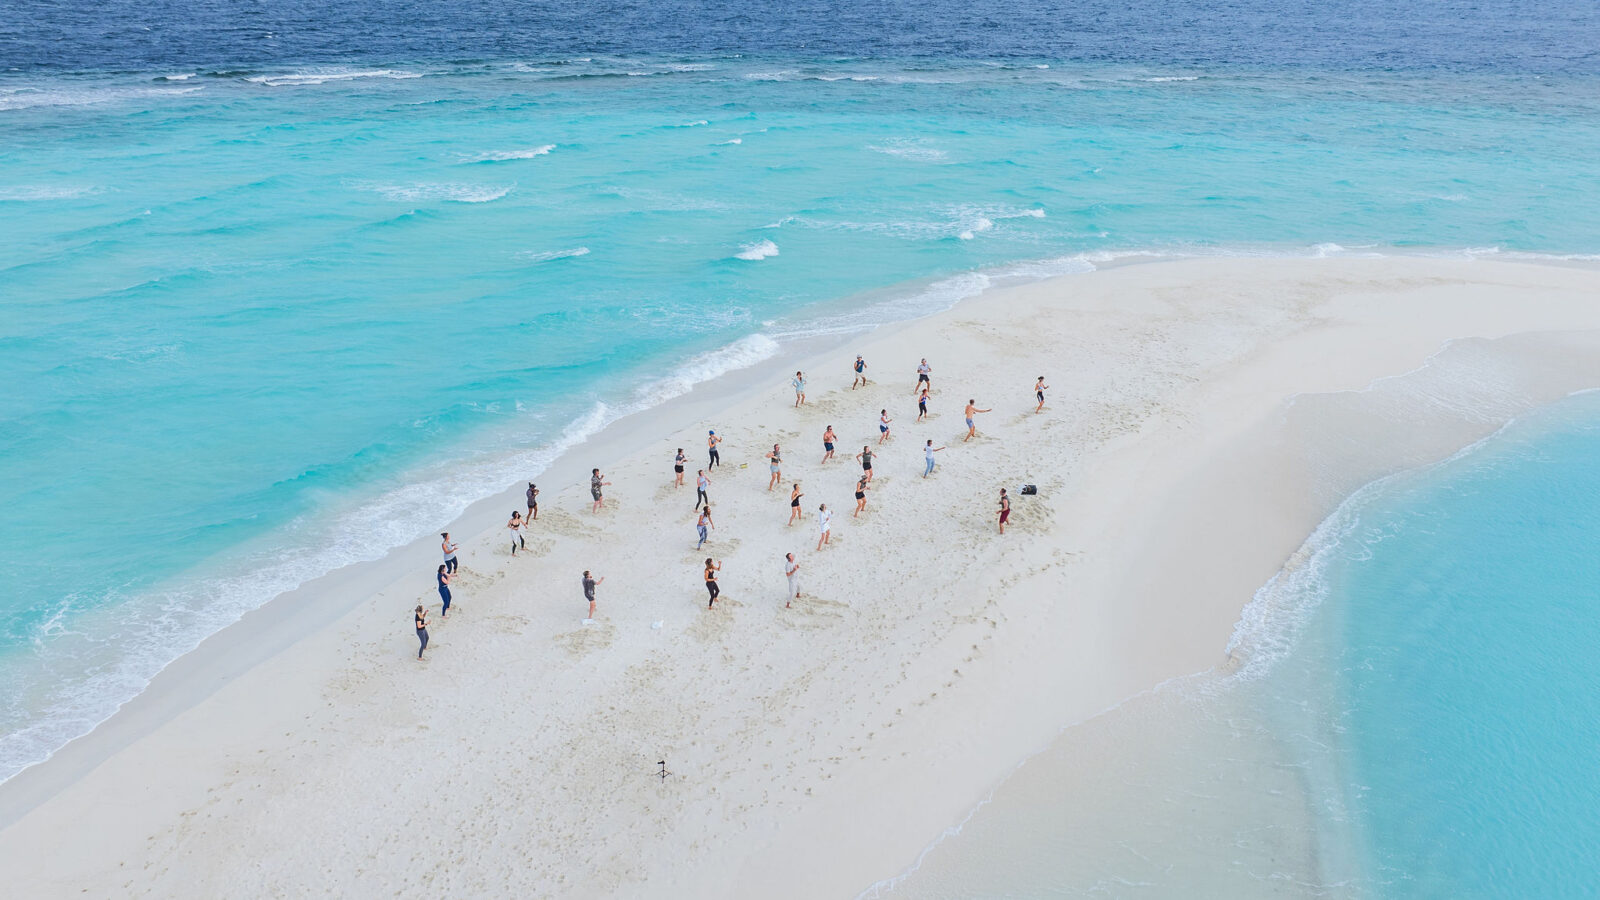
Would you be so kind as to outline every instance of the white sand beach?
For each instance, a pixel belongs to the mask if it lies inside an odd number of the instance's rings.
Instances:
[[[1461,259],[1194,259],[1133,265],[986,292],[944,312],[740,371],[612,426],[537,478],[543,492],[524,555],[510,557],[504,519],[522,504],[523,473],[506,472],[508,491],[447,526],[463,546],[450,619],[438,618],[436,537],[282,597],[206,642],[99,729],[0,786],[0,859],[13,897],[190,896],[851,897],[912,867],[922,851],[1063,730],[1173,677],[1239,664],[1224,653],[1242,609],[1343,497],[1374,477],[1449,455],[1524,410],[1600,384],[1600,273],[1586,268]],[[1295,398],[1367,391],[1376,381],[1420,370],[1443,351],[1469,376],[1419,382],[1431,402],[1352,412]],[[694,470],[704,467],[707,429],[725,438],[710,490],[717,525],[703,551],[695,551]],[[866,512],[851,516],[862,444],[877,452]],[[915,366],[925,356],[934,369],[930,420],[916,423]],[[424,602],[432,615],[427,659],[418,662],[410,610]],[[721,561],[722,599],[708,611],[700,561]],[[591,514],[587,472],[598,465],[610,483],[603,512]],[[785,609],[784,553],[799,561],[803,596]],[[585,568],[604,577],[592,626],[579,581]],[[769,493],[765,452],[783,447],[782,485]],[[817,504],[833,509],[832,544],[818,551]],[[1009,488],[1014,511],[1003,537],[995,528],[999,488]],[[796,410],[788,378],[805,368],[810,402]],[[792,483],[803,489],[804,521],[786,527]],[[985,409],[968,443],[961,410],[969,398]],[[869,361],[869,386],[850,390],[855,354]],[[819,464],[827,425],[839,433],[837,460]],[[925,440],[943,449],[932,477],[922,478]],[[672,486],[675,448],[689,457],[685,487]],[[893,439],[878,447],[879,409],[893,417]],[[1034,413],[1034,379],[1050,384],[1045,410]]]

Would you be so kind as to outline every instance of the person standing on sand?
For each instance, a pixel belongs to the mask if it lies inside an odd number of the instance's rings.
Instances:
[[[803,518],[803,513],[800,506],[800,499],[803,495],[797,482],[792,486],[791,499],[791,515],[789,520],[785,525],[792,525],[794,521]]]
[[[712,520],[709,501],[708,500],[699,514],[697,521],[697,528],[699,540],[695,549],[699,550],[708,539],[708,529],[714,528],[714,524]]]
[[[452,598],[449,586],[450,577],[444,565],[440,565],[436,576],[437,588],[442,600],[441,618],[447,618]]]
[[[823,439],[825,454],[821,462],[825,463],[834,456],[836,436],[831,423],[825,431]]]
[[[528,512],[527,520],[530,522],[537,519],[537,515],[538,507],[537,498],[540,492],[533,482],[529,482],[526,497]]]
[[[864,373],[867,366],[862,355],[857,355],[854,365],[854,369],[855,377],[852,384],[852,390],[856,389],[857,385],[864,386],[868,383]]]
[[[934,471],[936,463],[934,454],[943,450],[943,447],[935,448],[932,446],[933,442],[930,438],[926,443],[925,448],[925,466],[924,479]]]
[[[684,485],[684,470],[686,461],[686,457],[682,448],[677,448],[674,461],[675,485],[680,487]]]
[[[819,527],[820,531],[817,549],[819,552],[824,546],[829,543],[832,514],[824,503],[819,506]]]
[[[589,570],[584,570],[582,582],[583,591],[589,605],[588,620],[593,621],[596,610],[595,588],[604,581],[604,577],[597,579],[593,578]]]
[[[803,372],[797,371],[792,382],[796,396],[795,407],[805,404],[805,388],[806,384]]]
[[[719,598],[720,590],[717,580],[717,574],[722,568],[722,563],[714,563],[712,558],[706,558],[704,576],[706,586],[709,596],[708,609],[712,608],[715,602]]]
[[[722,439],[715,434],[713,429],[708,432],[708,438],[707,443],[709,460],[708,469],[720,465],[720,455],[718,447]]]
[[[917,389],[921,388],[925,385],[931,390],[931,367],[927,362],[926,358],[922,358],[917,370],[918,376],[918,384],[912,393],[917,393]]]
[[[800,599],[800,588],[797,574],[801,566],[794,560],[794,553],[786,553],[785,562],[785,570],[788,586],[789,598],[786,602],[786,608],[791,608],[792,599]]]
[[[768,491],[771,491],[781,478],[781,455],[779,445],[775,444],[771,452],[764,455],[769,461],[769,470],[770,474]]]
[[[871,449],[868,445],[864,445],[862,453],[856,454],[855,458],[860,461],[864,472],[866,480],[870,481],[872,477],[872,461],[873,453]]]
[[[1044,384],[1044,376],[1039,376],[1034,387],[1038,403],[1036,409],[1036,413],[1042,411],[1045,401],[1045,396],[1044,391],[1048,389],[1048,385]]]
[[[426,613],[423,606],[419,604],[415,609],[415,628],[417,637],[419,641],[418,660],[422,660],[424,652],[429,641],[429,635],[427,629]]]
[[[522,533],[523,520],[519,511],[513,511],[507,525],[510,534],[511,546],[511,555],[516,556],[519,545],[525,550],[525,538]]]
[[[887,409],[880,410],[880,445],[890,437],[890,425],[892,421],[887,415]]]
[[[591,486],[591,492],[593,499],[593,503],[592,512],[596,513],[603,507],[603,494],[602,490],[603,486],[609,486],[610,482],[603,480],[603,476],[598,468],[592,469]]]
[[[1000,489],[999,508],[999,533],[1003,535],[1009,516],[1011,509],[1011,504],[1006,488]]]
[[[457,559],[456,552],[458,545],[450,540],[449,533],[441,533],[442,542],[441,546],[445,564],[449,573],[454,573],[457,568]]]
[[[975,400],[970,399],[965,409],[965,422],[969,429],[967,436],[964,438],[964,442],[969,441],[976,436],[976,432],[974,416],[979,413],[986,413],[992,411],[991,409],[980,409],[975,406]]]
[[[707,489],[710,483],[710,479],[705,469],[697,470],[697,500],[694,508],[698,510],[702,503],[709,504]]]
[[[857,505],[852,517],[859,517],[859,514],[865,509],[866,503],[866,493],[868,486],[868,478],[864,474],[858,481],[855,492],[855,497]]]
[[[929,394],[929,388],[925,385],[921,387],[918,397],[918,408],[919,412],[916,421],[921,422],[925,420],[928,414],[927,405]]]

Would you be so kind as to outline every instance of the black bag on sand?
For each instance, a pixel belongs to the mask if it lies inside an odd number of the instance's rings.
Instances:
[[[1020,494],[1025,495],[1035,495],[1038,493],[1036,485],[1032,484],[1023,484],[1020,489]]]

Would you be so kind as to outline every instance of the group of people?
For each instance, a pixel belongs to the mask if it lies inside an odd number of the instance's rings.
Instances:
[[[695,550],[703,548],[715,526],[708,491],[711,481],[710,470],[721,466],[719,446],[723,440],[712,428],[707,435],[708,466],[696,472],[696,500],[694,508],[698,538]],[[507,525],[513,557],[526,548],[525,530],[538,518],[538,486],[530,481],[526,490],[527,512],[513,511]],[[442,603],[440,618],[447,618],[451,604],[450,582],[457,569],[457,545],[447,533],[441,533],[444,562],[437,569],[437,587]],[[854,518],[865,510],[872,479],[874,451],[871,445],[865,445],[854,457],[863,470],[856,483]],[[932,368],[924,357],[917,366],[917,383],[912,392],[917,398],[919,423],[927,420]],[[788,588],[785,608],[801,596],[799,573],[801,567],[791,551],[784,556],[784,571]],[[710,609],[722,595],[718,578],[723,565],[709,557],[705,558],[703,575]],[[583,571],[582,588],[589,607],[585,625],[594,619],[596,608],[595,589],[605,578],[594,578],[589,570]],[[819,537],[816,550],[820,552],[830,542],[832,511],[825,502],[818,505]],[[769,465],[768,492],[781,482],[782,449],[777,443],[764,456]],[[591,470],[592,512],[599,512],[604,506],[603,488],[610,485],[597,467]],[[415,608],[415,625],[419,641],[418,660],[422,659],[428,643],[427,612],[423,604]],[[963,443],[977,436],[975,417],[993,410],[977,407],[975,399],[969,399],[963,413],[968,431]],[[804,518],[799,482],[791,487],[789,526]],[[925,460],[924,479],[936,470],[935,454],[946,449],[927,439],[923,448]],[[999,533],[1004,534],[1012,505],[1006,489],[1000,489],[998,516]],[[677,448],[673,462],[675,486],[684,487],[687,459],[683,448]],[[823,433],[823,465],[834,458],[837,436],[831,423]],[[796,409],[806,403],[806,375],[798,370],[793,379]],[[853,365],[854,378],[851,389],[867,385],[865,358],[858,354]],[[879,411],[880,446],[890,440],[892,419],[886,408]],[[1043,411],[1047,386],[1042,375],[1035,382],[1036,413]]]

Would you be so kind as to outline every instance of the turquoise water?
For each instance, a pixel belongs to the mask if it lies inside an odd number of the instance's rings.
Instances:
[[[1514,425],[1475,449],[1427,473],[1398,481],[1365,503],[1340,555],[1328,568],[1328,605],[1339,608],[1312,636],[1310,652],[1330,664],[1347,773],[1343,783],[1375,895],[1389,897],[1584,897],[1593,895],[1592,877],[1600,851],[1600,738],[1600,696],[1594,689],[1600,634],[1600,469],[1600,397],[1588,395]]]
[[[998,280],[1082,271],[1125,254],[1323,255],[1351,252],[1578,256],[1600,253],[1599,92],[1592,76],[1290,71],[1065,63],[1055,60],[868,62],[859,59],[709,55],[483,62],[5,75],[0,82],[0,374],[10,386],[0,404],[0,541],[12,588],[0,602],[0,777],[11,775],[104,718],[177,654],[282,590],[438,529],[472,501],[537,473],[555,454],[620,414],[650,405],[718,373],[761,363],[785,341],[931,312]]]

